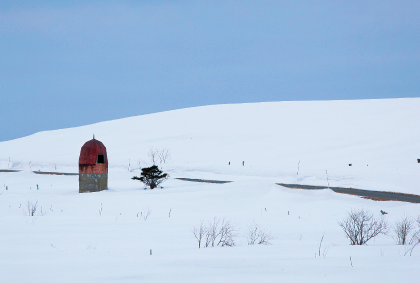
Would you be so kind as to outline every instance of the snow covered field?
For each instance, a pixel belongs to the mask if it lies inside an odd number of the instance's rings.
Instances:
[[[329,185],[420,194],[420,133],[417,129],[420,118],[420,98],[352,101],[278,102],[198,107],[110,121],[82,127],[38,133],[24,138],[0,143],[0,169],[21,169],[16,173],[0,173],[0,236],[0,282],[309,282],[353,282],[357,280],[376,282],[415,281],[419,274],[420,247],[416,248],[411,256],[403,256],[408,247],[395,245],[394,232],[379,236],[364,246],[350,246],[338,222],[352,209],[364,208],[379,216],[380,209],[388,212],[386,218],[390,225],[405,215],[416,217],[420,215],[419,205],[399,202],[377,202],[353,196],[337,194],[329,190],[318,191],[292,190],[274,184],[280,182],[327,186],[327,169]],[[109,190],[97,193],[78,194],[78,176],[35,175],[30,170],[76,172],[81,145],[92,138],[92,134],[107,147],[109,162]],[[236,247],[199,248],[191,230],[202,221],[211,221],[215,216],[233,221],[237,228]],[[144,190],[142,184],[129,178],[140,173],[139,166],[151,166],[147,154],[152,147],[156,149],[169,148],[172,157],[171,162],[159,165],[172,176],[161,189]],[[273,235],[272,245],[247,245],[247,227],[255,221]],[[211,184],[180,181],[177,177],[234,181],[226,184]],[[37,203],[38,208],[34,217],[27,214],[27,202]],[[318,244],[325,233],[321,248]]]

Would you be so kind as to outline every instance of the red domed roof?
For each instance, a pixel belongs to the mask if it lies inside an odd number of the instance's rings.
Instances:
[[[104,164],[108,164],[107,154],[106,152],[106,148],[103,144],[103,143],[93,138],[93,139],[87,142],[82,146],[79,159],[79,164],[90,164],[88,165],[96,164],[97,162],[98,155],[104,155]]]

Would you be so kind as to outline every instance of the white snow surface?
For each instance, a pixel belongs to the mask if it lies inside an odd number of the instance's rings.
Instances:
[[[412,255],[403,256],[409,247],[396,245],[392,225],[403,216],[418,217],[420,213],[419,204],[390,201],[380,202],[335,193],[330,190],[310,191],[283,188],[275,183],[292,183],[349,187],[364,189],[420,194],[420,132],[417,127],[420,120],[420,98],[399,99],[338,101],[277,102],[206,106],[171,111],[104,122],[86,126],[38,133],[27,137],[0,143],[0,169],[20,169],[15,173],[0,173],[0,236],[0,282],[355,282],[392,282],[399,281],[414,282],[419,275],[420,247],[414,249]],[[80,147],[93,136],[106,145],[109,162],[109,191],[78,194],[78,176],[37,175],[31,171],[77,172]],[[389,213],[385,215],[390,227],[389,234],[379,236],[364,246],[350,246],[338,222],[352,209],[368,209],[378,218],[380,209]],[[236,247],[199,248],[191,230],[202,221],[210,221],[215,217],[231,220],[237,228]],[[145,189],[141,183],[129,178],[140,174],[140,167],[151,166],[147,153],[152,149],[169,149],[172,159],[158,166],[171,175],[161,189]],[[270,245],[247,245],[247,229],[253,223],[259,224],[274,237]],[[226,184],[211,184],[180,181],[179,177],[234,181]],[[34,216],[27,216],[27,202],[37,203],[38,208]]]

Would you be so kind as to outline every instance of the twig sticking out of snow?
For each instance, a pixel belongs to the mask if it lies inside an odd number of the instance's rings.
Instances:
[[[325,231],[321,238],[319,246],[319,250],[318,254],[320,257],[321,252],[321,248],[324,237],[325,235]]]

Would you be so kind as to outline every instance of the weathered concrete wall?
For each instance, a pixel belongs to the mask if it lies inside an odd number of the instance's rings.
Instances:
[[[86,164],[79,164],[79,173],[108,173],[108,164],[103,164],[97,163],[99,164],[92,164],[94,165]]]
[[[79,176],[79,193],[90,192],[95,192],[105,190],[107,190],[107,186],[108,174],[104,173],[80,173]]]

